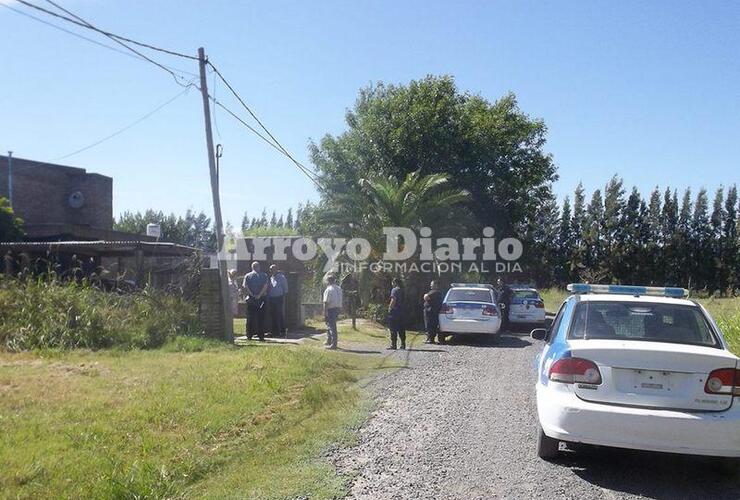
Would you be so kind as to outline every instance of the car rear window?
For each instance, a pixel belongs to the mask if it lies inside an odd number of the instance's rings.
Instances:
[[[653,341],[695,345],[716,346],[718,343],[703,313],[698,307],[675,304],[588,301],[579,303],[575,310],[568,337],[574,339],[588,338],[630,340]]]
[[[539,300],[540,298],[538,293],[534,291],[520,290],[516,290],[518,291],[514,291],[514,296],[515,298],[524,299],[534,299]]]
[[[460,302],[464,301],[492,303],[492,296],[490,290],[462,289],[451,289],[448,294],[446,301],[449,302]]]

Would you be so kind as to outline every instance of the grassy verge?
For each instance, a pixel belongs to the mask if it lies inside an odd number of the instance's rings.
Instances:
[[[707,298],[698,300],[710,313],[717,322],[719,327],[733,352],[740,355],[740,298]],[[546,289],[540,291],[545,302],[545,307],[548,312],[556,312],[563,300],[568,296],[568,291],[561,289]]]
[[[27,498],[54,497],[145,498],[200,497],[278,498],[295,497],[330,498],[342,494],[345,479],[336,476],[321,454],[330,444],[350,438],[349,429],[364,418],[367,402],[355,381],[377,370],[379,358],[298,346],[251,346],[237,349],[202,340],[177,340],[153,351],[88,351],[0,354],[0,479],[1,496]]]

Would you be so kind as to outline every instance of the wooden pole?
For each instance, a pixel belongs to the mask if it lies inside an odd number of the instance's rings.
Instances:
[[[201,46],[198,50],[200,76],[200,89],[202,94],[209,168],[214,211],[215,227],[217,239],[218,265],[220,280],[221,299],[223,311],[224,330],[223,334],[226,341],[233,342],[233,322],[229,292],[226,264],[221,258],[223,252],[225,239],[219,193],[219,177],[216,167],[215,149],[213,143],[209,97],[207,87],[206,67],[207,61],[204,50]]]

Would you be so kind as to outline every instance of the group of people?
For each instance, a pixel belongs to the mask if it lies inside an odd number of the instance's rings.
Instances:
[[[388,307],[387,323],[390,334],[389,350],[406,349],[406,332],[403,312],[405,303],[405,293],[400,278],[393,278]],[[444,297],[437,281],[431,281],[429,291],[423,295],[423,313],[426,336],[425,344],[445,343],[445,335],[439,330],[439,316],[442,306]],[[327,284],[323,294],[323,301],[324,315],[328,330],[326,345],[329,349],[337,349],[337,319],[342,307],[342,288],[336,284],[336,279],[332,274],[326,278]],[[508,309],[512,295],[512,289],[499,278],[496,289],[498,300],[504,304],[503,315],[504,325],[508,318]]]
[[[240,296],[244,296],[246,304],[246,335],[250,341],[255,335],[260,341],[264,341],[265,334],[269,332],[274,336],[283,336],[287,334],[285,323],[285,301],[289,290],[287,278],[283,272],[274,264],[269,267],[269,275],[261,270],[261,263],[254,261],[251,266],[252,271],[245,275],[241,284],[237,283],[236,270],[229,270],[229,283],[232,314],[238,315],[238,303]]]

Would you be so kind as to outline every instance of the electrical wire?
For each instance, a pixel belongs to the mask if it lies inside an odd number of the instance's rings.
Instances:
[[[45,20],[4,3],[0,2],[0,6],[8,9],[18,14],[65,33],[88,42],[118,53],[137,60],[146,61],[146,60],[135,54],[103,43],[75,32]],[[191,76],[197,76],[195,73],[165,65],[164,66],[173,71]]]
[[[63,156],[50,160],[50,162],[54,162],[62,160],[86,151],[104,142],[115,137],[137,125],[153,115],[180,97],[188,92],[190,88],[195,87],[191,80],[191,85],[190,85],[171,98],[144,115],[122,128],[107,136],[84,147]]]
[[[286,156],[302,171],[305,173],[309,172],[314,176],[317,174],[301,163],[296,160],[267,128],[251,109],[249,107],[241,97],[220,72],[209,60],[208,63],[213,69],[216,74],[246,110],[259,125],[266,134],[270,137],[283,153]]]
[[[77,21],[40,7],[24,0],[17,0],[19,3],[73,23],[98,32],[103,34],[115,42],[142,58],[169,73],[177,84],[183,87],[188,86],[182,81],[186,78],[176,73],[164,65],[152,59],[118,39],[116,35],[104,31],[97,28],[80,17],[61,7],[50,0],[45,0],[61,10],[77,19]]]
[[[106,36],[111,37],[149,49],[175,56],[195,60],[199,59],[195,56],[189,55],[155,46],[100,29],[90,24],[71,12],[50,0],[46,1],[76,19],[76,20],[47,9],[24,0],[16,0],[20,3],[29,7],[80,26],[100,33]]]
[[[156,66],[170,74],[177,84],[185,88],[182,93],[130,125],[93,144],[55,160],[63,159],[91,148],[121,133],[141,121],[168,104],[191,87],[200,88],[191,81],[183,83],[185,77],[176,73],[178,71],[150,58],[139,51],[129,46],[125,42],[171,55],[198,61],[197,57],[161,48],[112,33],[98,28],[79,16],[66,9],[52,0],[45,1],[70,16],[66,16],[34,4],[25,0],[16,0],[20,3],[28,7],[66,21],[81,27],[92,30],[104,35],[140,58]],[[323,188],[318,181],[318,174],[295,159],[262,122],[220,72],[211,62],[207,61],[215,73],[249,114],[269,137],[269,139],[215,98],[209,94],[209,98],[216,105],[224,110],[261,139],[293,162],[298,169],[323,192]],[[30,15],[24,14],[39,21],[102,46],[121,52],[113,48],[64,29]]]

